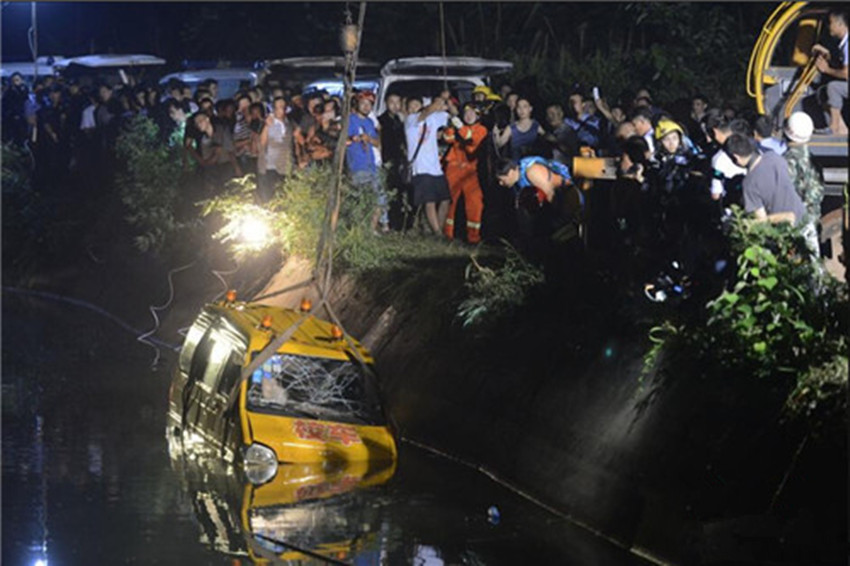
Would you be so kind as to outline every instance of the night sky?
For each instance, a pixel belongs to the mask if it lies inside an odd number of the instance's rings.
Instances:
[[[263,2],[259,3],[107,2],[98,3],[58,2],[38,2],[37,13],[39,55],[62,55],[67,57],[95,53],[147,53],[165,57],[172,66],[186,58],[210,60],[253,61],[258,59],[305,55],[339,54],[338,31],[344,21],[345,3]],[[364,44],[360,54],[386,60],[394,55],[438,54],[439,28],[438,4],[374,3],[367,7]],[[4,2],[2,12],[2,56],[7,62],[31,59],[26,31],[31,25],[31,2]],[[398,23],[416,21],[422,24],[406,30]],[[350,3],[352,16],[356,21],[358,4]]]

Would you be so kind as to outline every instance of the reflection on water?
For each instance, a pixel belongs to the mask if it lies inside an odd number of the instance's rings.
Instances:
[[[169,435],[169,451],[173,468],[182,478],[202,530],[199,540],[219,552],[261,563],[265,560],[288,564],[344,562],[356,557],[358,564],[380,564],[381,536],[380,505],[375,505],[373,487],[385,484],[395,473],[395,463],[391,461],[375,463],[361,462],[328,465],[318,464],[298,464],[282,465],[272,480],[258,487],[250,483],[238,469],[195,450],[196,445],[183,443],[179,436]]]
[[[109,321],[88,312],[27,299],[3,296],[2,564],[30,566],[121,563],[152,564],[314,564],[337,563],[362,565],[537,564],[617,565],[643,562],[536,507],[474,471],[402,444],[397,467],[371,467],[365,463],[336,466],[282,466],[272,481],[257,488],[246,482],[239,471],[185,450],[177,439],[164,438],[169,374],[150,371],[151,351]],[[502,518],[496,526],[488,522],[487,509],[497,505]]]

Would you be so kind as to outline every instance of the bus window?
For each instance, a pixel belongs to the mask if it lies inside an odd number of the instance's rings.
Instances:
[[[219,394],[224,396],[228,396],[240,377],[243,368],[242,363],[244,359],[244,352],[233,351],[225,366],[217,389]]]
[[[192,325],[187,333],[179,358],[179,368],[181,372],[188,374],[191,366],[196,348],[214,320],[209,314],[202,313]]]
[[[198,381],[205,375],[212,343],[213,328],[209,328],[198,342],[197,346],[194,350],[191,360],[189,371],[189,381],[194,382]]]

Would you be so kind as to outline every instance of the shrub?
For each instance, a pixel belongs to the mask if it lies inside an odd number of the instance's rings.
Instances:
[[[277,246],[286,257],[294,255],[314,261],[323,226],[329,191],[336,185],[332,168],[325,166],[318,166],[296,171],[285,179],[272,199],[261,206],[256,195],[256,184],[253,175],[231,181],[222,195],[203,202],[202,215],[221,214],[224,224],[213,236],[228,245],[238,258],[253,254],[266,247]],[[377,202],[375,194],[370,190],[364,190],[343,181],[342,200],[334,241],[334,259],[346,268],[356,271],[380,267],[389,267],[410,258],[440,255],[462,255],[464,251],[436,240],[409,237],[399,233],[377,236],[372,233],[370,221]],[[246,243],[243,232],[246,218],[264,218],[269,228],[262,246]]]
[[[785,406],[792,415],[810,414],[819,406],[846,407],[844,395],[847,382],[847,329],[848,303],[846,290],[824,270],[821,260],[812,257],[799,230],[787,223],[775,224],[747,220],[739,208],[734,207],[730,238],[732,250],[737,258],[737,277],[733,284],[708,303],[703,318],[676,324],[669,321],[653,329],[650,336],[654,344],[646,358],[642,378],[655,368],[661,349],[687,353],[721,374],[751,375],[757,378],[785,379],[793,388]]]
[[[121,198],[129,213],[125,219],[141,233],[135,237],[135,245],[142,252],[149,251],[158,252],[170,237],[185,226],[176,220],[175,215],[181,171],[181,164],[178,149],[162,143],[158,135],[158,128],[154,122],[146,117],[140,115],[134,117],[119,136],[116,145],[116,152],[124,167],[118,178]]]
[[[3,213],[2,217],[3,227],[3,250],[7,258],[16,258],[28,255],[22,248],[33,242],[41,240],[47,234],[50,223],[46,220],[51,216],[51,208],[41,195],[33,191],[30,156],[24,150],[11,143],[4,143],[2,147],[2,189]]]
[[[522,305],[529,290],[545,281],[543,272],[536,266],[526,261],[508,242],[503,242],[506,250],[504,263],[499,267],[494,268],[483,266],[478,262],[475,253],[471,257],[471,262],[465,271],[466,285],[469,295],[458,307],[456,316],[464,327],[479,326],[512,312],[517,307]]]

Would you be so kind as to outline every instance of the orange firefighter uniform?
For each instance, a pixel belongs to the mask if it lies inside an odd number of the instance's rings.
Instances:
[[[459,128],[449,127],[444,130],[443,139],[450,144],[450,148],[446,154],[444,170],[451,194],[451,202],[445,226],[445,232],[448,238],[452,239],[454,235],[454,220],[458,200],[462,194],[464,198],[467,223],[467,242],[478,243],[481,239],[480,232],[483,209],[483,195],[478,176],[478,149],[488,133],[485,127],[477,122],[471,125],[464,125]]]

